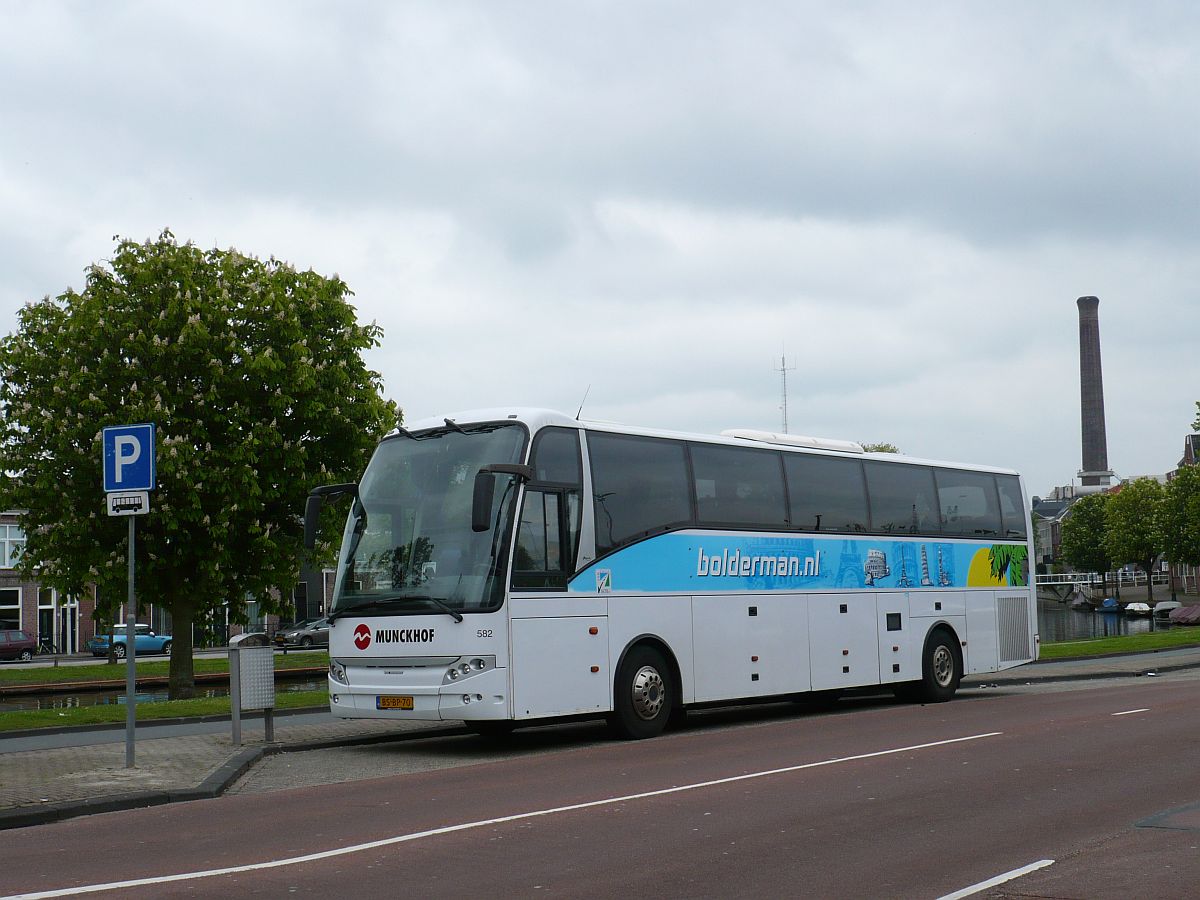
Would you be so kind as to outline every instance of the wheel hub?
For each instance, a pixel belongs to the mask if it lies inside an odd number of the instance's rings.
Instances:
[[[636,672],[632,681],[632,704],[635,712],[642,720],[652,720],[659,714],[665,701],[666,694],[665,685],[659,672],[651,666],[644,666]]]
[[[954,663],[952,652],[948,647],[943,645],[937,647],[934,652],[932,662],[932,668],[934,679],[939,686],[948,687],[953,679]]]

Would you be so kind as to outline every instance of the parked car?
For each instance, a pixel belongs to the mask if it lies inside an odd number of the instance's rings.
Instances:
[[[19,630],[0,630],[0,659],[28,661],[32,659],[37,645],[36,640],[26,632]]]
[[[172,646],[172,637],[168,635],[157,635],[147,624],[135,624],[135,653],[138,655],[160,653],[169,654]],[[110,640],[114,642],[114,655],[119,659],[126,657],[126,625],[115,625],[113,629],[115,638],[111,635],[98,635],[87,642],[87,647],[96,657],[105,656],[109,653]]]
[[[329,638],[329,624],[326,618],[301,621],[295,625],[277,631],[274,637],[275,647],[301,647],[306,649],[316,646],[328,647]]]

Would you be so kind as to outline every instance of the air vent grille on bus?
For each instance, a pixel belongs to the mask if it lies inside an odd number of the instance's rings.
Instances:
[[[1000,658],[1001,662],[1010,662],[1029,659],[1033,656],[1030,641],[1029,602],[1026,596],[999,596],[997,602]]]

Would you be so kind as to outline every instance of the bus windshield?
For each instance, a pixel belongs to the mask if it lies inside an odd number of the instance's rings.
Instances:
[[[523,424],[494,423],[399,435],[382,441],[367,468],[346,524],[335,581],[331,614],[398,615],[443,612],[459,618],[462,613],[498,610],[503,601],[508,542],[517,484],[515,478],[496,478],[491,528],[479,533],[472,531],[472,505],[475,475],[484,465],[519,462],[528,436]]]

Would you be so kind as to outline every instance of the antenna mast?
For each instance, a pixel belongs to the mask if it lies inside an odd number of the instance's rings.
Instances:
[[[796,370],[796,366],[786,367],[786,356],[781,356],[781,361],[779,369],[781,377],[781,390],[782,400],[780,408],[782,412],[782,433],[788,434],[788,410],[787,387],[787,372]]]

